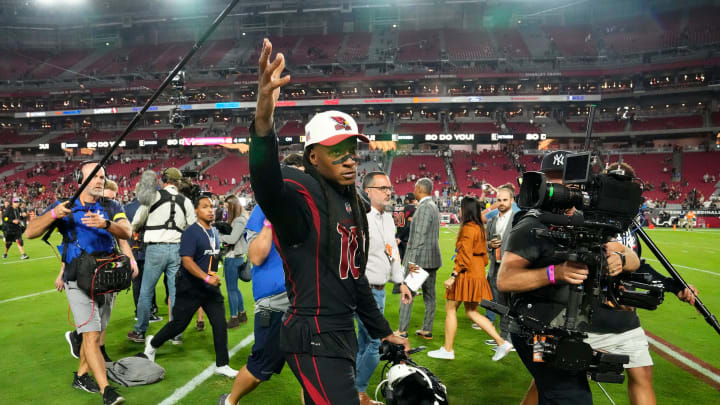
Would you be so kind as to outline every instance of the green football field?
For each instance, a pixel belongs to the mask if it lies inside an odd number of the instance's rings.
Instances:
[[[26,244],[30,260],[20,262],[17,247],[13,247],[8,258],[0,263],[0,340],[4,344],[0,358],[0,404],[101,404],[100,396],[71,389],[72,373],[77,367],[77,361],[70,356],[64,333],[70,329],[67,300],[63,294],[51,290],[60,265],[51,250],[40,241],[31,241]],[[492,350],[482,342],[489,337],[485,333],[471,328],[471,323],[460,310],[458,331],[455,348],[456,361],[431,360],[423,351],[413,357],[418,363],[429,368],[446,384],[451,404],[518,404],[531,379],[515,353],[496,363],[491,361]],[[179,346],[167,344],[158,350],[156,361],[166,369],[166,379],[154,385],[119,389],[129,404],[181,403],[186,404],[214,404],[219,395],[230,390],[233,381],[223,377],[195,378],[215,362],[210,326],[203,332],[196,332],[192,325],[184,334],[184,344]],[[649,233],[688,282],[697,286],[706,305],[720,316],[720,231],[686,231],[654,230]],[[715,367],[720,368],[720,337],[694,309],[668,294],[665,302],[656,312],[641,311],[640,316],[645,329]],[[703,404],[718,403],[720,392],[653,352],[654,367],[654,384],[659,404]],[[132,293],[121,292],[118,298],[108,330],[106,346],[111,357],[118,359],[141,352],[143,345],[128,341],[125,336],[134,323]],[[274,377],[241,402],[259,404],[300,404],[300,388],[287,366],[280,375]],[[435,339],[430,341],[411,336],[411,346],[425,345],[430,349],[439,348],[444,335],[444,301],[442,282],[450,272],[456,229],[443,228],[440,232],[445,264],[438,277],[438,305],[434,329]],[[230,366],[239,369],[245,363],[251,347],[252,319],[249,323],[229,332]],[[398,295],[388,295],[386,315],[394,329],[398,326]],[[626,386],[603,384],[616,404],[627,404]],[[421,298],[414,306],[411,331],[420,328],[422,321],[423,307]],[[251,284],[241,283],[246,308],[252,312]],[[595,383],[591,383],[596,404],[610,404]],[[380,366],[372,379],[369,391],[373,391],[380,380]],[[149,334],[155,334],[165,322],[151,324]],[[167,306],[161,305],[160,313],[167,321]],[[159,301],[165,292],[158,288]],[[645,256],[654,259],[646,249]],[[658,263],[650,261],[662,272]],[[173,395],[180,400],[169,400]]]

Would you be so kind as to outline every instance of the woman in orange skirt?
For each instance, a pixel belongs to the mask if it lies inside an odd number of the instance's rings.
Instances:
[[[478,312],[478,303],[484,299],[489,300],[493,299],[490,286],[486,278],[485,267],[488,263],[487,245],[485,230],[481,220],[481,212],[482,208],[476,199],[466,196],[461,203],[461,228],[456,241],[456,253],[454,269],[449,279],[444,282],[446,289],[446,296],[445,342],[444,346],[427,354],[431,357],[442,359],[454,359],[453,345],[457,328],[457,308],[464,303],[466,315],[494,339],[498,345],[493,361],[499,361],[513,349],[511,342],[503,340],[496,331],[492,322]]]

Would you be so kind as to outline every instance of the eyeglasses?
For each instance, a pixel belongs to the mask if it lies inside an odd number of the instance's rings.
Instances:
[[[370,186],[366,188],[377,189],[378,189],[382,192],[393,192],[393,187],[383,186],[379,187],[375,186]]]

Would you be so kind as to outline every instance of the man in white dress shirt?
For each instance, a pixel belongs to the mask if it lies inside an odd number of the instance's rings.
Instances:
[[[385,173],[377,171],[368,173],[363,180],[363,188],[370,200],[371,210],[367,215],[370,241],[369,240],[368,259],[366,269],[366,275],[374,297],[381,312],[384,312],[385,302],[385,287],[388,282],[401,283],[404,274],[395,237],[396,230],[391,212],[387,211],[386,207],[390,204],[392,189],[391,182]],[[361,405],[378,404],[367,396],[366,392],[370,378],[380,361],[379,348],[381,343],[380,339],[372,339],[358,317],[358,352],[356,362],[356,387],[359,393]],[[403,283],[401,287],[402,301],[408,303],[412,298],[410,290]]]

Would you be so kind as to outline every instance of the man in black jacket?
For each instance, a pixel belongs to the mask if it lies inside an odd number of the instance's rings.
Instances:
[[[25,254],[24,247],[24,243],[22,235],[25,229],[26,213],[19,207],[20,203],[20,197],[14,197],[12,201],[12,205],[4,210],[2,214],[3,218],[5,242],[5,251],[2,258],[7,258],[8,252],[13,243],[17,243],[21,255],[20,259],[22,260],[30,258]]]
[[[358,315],[371,336],[409,347],[407,340],[393,335],[392,330],[376,304],[364,273],[367,259],[368,239],[366,208],[358,197],[355,187],[358,139],[368,142],[359,132],[353,118],[343,112],[331,111],[318,114],[307,124],[304,157],[305,173],[295,170],[281,169],[278,159],[278,143],[273,127],[273,114],[280,88],[289,82],[289,76],[279,78],[284,68],[284,57],[280,53],[270,63],[271,43],[266,39],[260,56],[258,96],[255,120],[251,127],[250,167],[251,183],[256,199],[273,227],[273,238],[285,265],[286,283],[290,305],[283,318],[279,347],[285,353],[286,361],[303,387],[306,404],[360,404],[355,385],[355,358],[358,348],[354,327],[354,314]]]

